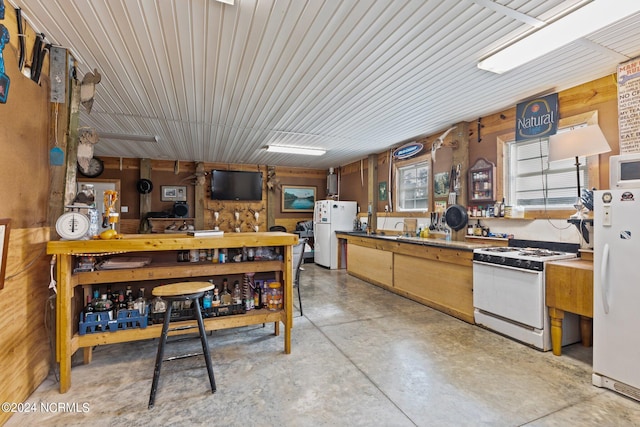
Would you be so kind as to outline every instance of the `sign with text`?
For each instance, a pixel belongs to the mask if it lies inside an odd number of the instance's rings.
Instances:
[[[516,141],[520,141],[535,138],[547,137],[553,135],[557,132],[558,116],[558,94],[554,93],[549,95],[524,102],[516,105]]]
[[[617,69],[618,91],[618,113],[620,154],[640,152],[640,59],[635,59],[619,65]]]

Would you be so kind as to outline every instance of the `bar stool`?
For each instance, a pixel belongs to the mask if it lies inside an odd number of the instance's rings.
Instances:
[[[215,380],[211,361],[210,354],[199,301],[206,291],[213,289],[214,285],[208,282],[182,282],[155,287],[152,292],[153,296],[158,296],[168,301],[161,335],[156,358],[154,374],[148,408],[153,408],[162,364],[164,355],[164,349],[169,331],[182,330],[186,328],[193,328],[193,326],[183,326],[169,329],[172,307],[174,301],[185,301],[192,300],[195,311],[195,315],[197,322],[204,356],[207,368],[212,393],[215,393],[216,389]],[[178,358],[187,357],[192,355],[186,355]]]

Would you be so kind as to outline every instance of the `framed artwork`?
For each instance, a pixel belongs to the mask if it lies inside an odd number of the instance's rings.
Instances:
[[[187,186],[161,186],[161,201],[186,202],[187,198]]]
[[[438,198],[443,197],[447,197],[449,194],[450,183],[450,179],[449,172],[441,172],[443,173],[438,173],[434,175],[434,197]]]
[[[282,205],[281,212],[313,212],[316,199],[316,186],[302,186],[282,185]]]
[[[0,219],[0,289],[3,289],[4,285],[6,269],[7,259],[7,255],[9,243],[10,219]]]
[[[378,200],[381,201],[387,201],[387,182],[385,181],[379,183],[379,189]]]

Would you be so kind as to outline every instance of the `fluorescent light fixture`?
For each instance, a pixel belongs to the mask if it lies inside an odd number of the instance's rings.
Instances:
[[[297,154],[317,156],[326,154],[326,150],[322,149],[312,148],[307,148],[290,146],[274,145],[269,145],[266,150],[269,152],[283,153],[290,154]]]
[[[478,63],[478,68],[500,74],[524,64],[616,22],[628,16],[640,11],[640,0],[622,0],[616,1],[594,0],[573,12],[547,25],[501,50],[483,60]]]
[[[158,142],[158,137],[154,135],[140,135],[126,134],[112,133],[100,132],[99,135],[100,138],[109,139],[124,140],[129,141],[152,142]]]
[[[217,0],[218,2],[226,4],[233,6],[234,4],[234,0]]]

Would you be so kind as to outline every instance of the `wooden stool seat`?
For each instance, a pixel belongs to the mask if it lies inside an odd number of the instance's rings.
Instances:
[[[157,353],[151,392],[149,402],[149,409],[153,408],[158,385],[161,367],[164,355],[164,349],[167,339],[173,303],[170,301],[182,301],[193,300],[193,304],[195,315],[197,322],[204,356],[207,368],[212,393],[215,393],[216,389],[215,381],[207,339],[201,312],[199,299],[207,292],[216,286],[208,282],[179,282],[155,287],[152,292],[153,296],[158,296],[169,301],[164,318],[163,327],[160,339]],[[172,359],[179,359],[180,357]]]
[[[152,292],[153,296],[167,297],[189,295],[212,290],[215,286],[209,282],[181,282],[177,283],[169,284],[155,287]]]

